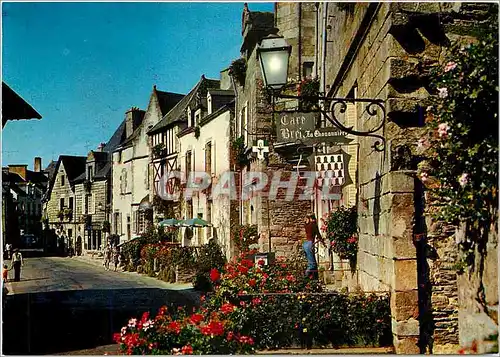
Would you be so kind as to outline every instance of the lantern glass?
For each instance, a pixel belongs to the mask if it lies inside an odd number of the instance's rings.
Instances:
[[[265,86],[270,87],[276,90],[281,88],[287,83],[288,69],[288,65],[291,48],[282,37],[269,37],[263,39],[258,50],[261,68]]]

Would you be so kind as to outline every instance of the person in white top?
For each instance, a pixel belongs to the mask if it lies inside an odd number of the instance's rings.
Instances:
[[[24,265],[23,260],[22,254],[20,253],[19,249],[15,249],[13,254],[12,257],[12,266],[14,270],[14,281],[16,282],[20,282],[21,268]]]

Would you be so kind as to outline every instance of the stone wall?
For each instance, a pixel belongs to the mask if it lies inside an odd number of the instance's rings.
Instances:
[[[419,324],[429,325],[419,301],[422,305],[424,290],[420,285],[425,264],[431,264],[427,271],[432,289],[428,308],[431,313],[432,336],[434,347],[455,344],[457,340],[457,292],[455,275],[442,266],[452,255],[453,246],[441,240],[431,240],[429,245],[441,258],[428,263],[421,243],[414,243],[414,237],[425,235],[425,224],[420,224],[422,212],[415,190],[415,174],[417,159],[416,144],[422,133],[423,113],[429,94],[426,81],[430,68],[440,64],[450,43],[456,40],[468,40],[485,16],[485,10],[490,5],[454,3],[367,3],[363,4],[328,4],[328,24],[326,40],[333,43],[318,51],[327,55],[326,82],[329,86],[329,94],[335,97],[346,97],[355,87],[358,98],[377,98],[385,101],[387,121],[380,132],[386,139],[386,149],[380,153],[373,151],[373,138],[361,138],[359,151],[360,163],[358,172],[359,188],[358,212],[360,228],[357,283],[362,290],[389,290],[391,294],[394,342],[397,353],[416,353],[425,351],[427,346],[422,333],[429,333]],[[381,117],[370,118],[362,105],[358,105],[358,128],[365,130],[373,128]]]

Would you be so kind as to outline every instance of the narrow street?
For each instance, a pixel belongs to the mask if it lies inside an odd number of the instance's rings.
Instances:
[[[3,313],[3,353],[8,354],[51,354],[96,347],[113,343],[112,334],[119,331],[131,316],[138,316],[148,310],[154,315],[161,305],[191,306],[199,301],[198,294],[191,289],[189,285],[175,285],[166,283],[159,280],[134,273],[105,271],[103,267],[72,258],[47,257],[26,259],[20,282],[11,282],[7,284],[9,291]]]

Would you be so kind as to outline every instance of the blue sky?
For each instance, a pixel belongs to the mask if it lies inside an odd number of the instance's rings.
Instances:
[[[218,78],[220,70],[227,67],[231,61],[239,57],[241,42],[241,17],[244,3],[27,3],[2,3],[2,79],[36,109],[42,116],[42,120],[8,121],[2,132],[2,165],[26,163],[31,170],[34,156],[41,156],[43,168],[61,154],[84,156],[101,142],[106,142],[123,119],[125,111],[132,106],[146,108],[153,85],[160,90],[187,93],[203,74],[210,78]],[[273,3],[249,3],[250,11],[273,11]]]

